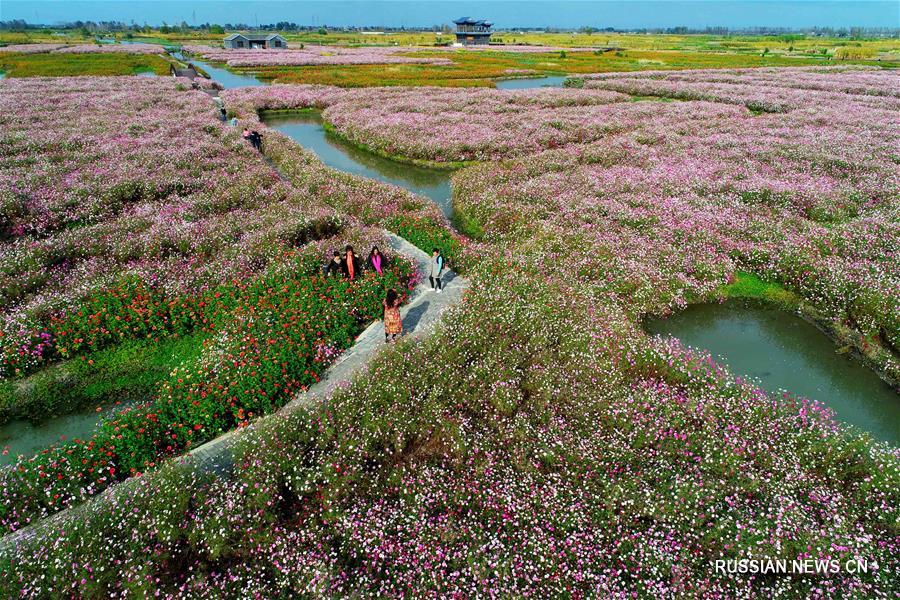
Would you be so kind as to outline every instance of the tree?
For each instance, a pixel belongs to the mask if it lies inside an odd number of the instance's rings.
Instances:
[[[217,34],[219,35],[224,34],[224,29],[221,25],[213,24],[209,26],[209,32],[212,34]]]

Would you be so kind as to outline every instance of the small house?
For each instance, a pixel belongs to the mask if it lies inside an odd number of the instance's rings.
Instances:
[[[454,21],[456,28],[456,40],[458,44],[465,45],[487,45],[490,41],[492,22],[482,20],[478,20],[468,17],[463,17]]]
[[[237,33],[229,35],[224,38],[224,47],[234,49],[283,49],[287,48],[287,40],[278,34],[251,34]]]

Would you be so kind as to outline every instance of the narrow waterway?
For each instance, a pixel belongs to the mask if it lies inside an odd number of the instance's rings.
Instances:
[[[196,60],[192,58],[188,61],[200,67],[214,80],[218,82],[226,89],[230,89],[239,87],[262,86],[269,85],[269,83],[252,75],[238,74],[230,71],[222,67],[216,67],[204,61]]]
[[[18,455],[31,456],[53,445],[76,439],[90,439],[102,419],[123,408],[123,405],[98,411],[96,407],[52,418],[36,425],[24,420],[13,420],[0,426],[0,466],[14,463]]]
[[[565,81],[568,76],[548,76],[546,77],[509,79],[497,81],[495,85],[498,89],[513,90],[547,87],[563,87]]]
[[[685,344],[710,351],[714,358],[727,365],[737,375],[752,379],[772,394],[782,391],[820,401],[835,411],[836,418],[871,433],[876,438],[900,446],[900,396],[871,370],[850,356],[837,353],[833,341],[813,325],[793,314],[737,302],[696,305],[668,318],[648,320],[645,325],[649,333],[675,336]]]
[[[211,79],[221,84],[225,89],[229,89],[241,87],[255,87],[269,85],[269,82],[259,79],[253,75],[233,73],[225,68],[214,66],[207,62],[192,57],[186,57],[180,52],[172,52],[171,56],[184,63],[191,63],[201,68],[209,75]]]
[[[437,204],[448,218],[452,218],[451,189],[451,172],[406,164],[385,158],[359,148],[326,131],[323,126],[321,116],[316,112],[287,114],[263,114],[262,118],[268,126],[286,135],[303,147],[315,153],[322,162],[331,168],[393,184],[429,198]]]

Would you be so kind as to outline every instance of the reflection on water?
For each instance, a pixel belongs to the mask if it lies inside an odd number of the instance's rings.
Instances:
[[[497,81],[495,85],[499,89],[513,90],[546,87],[563,87],[565,81],[567,76],[549,76],[547,77],[532,78],[510,79]]]
[[[286,115],[264,115],[264,121],[268,126],[285,134],[305,148],[314,152],[324,164],[332,168],[396,185],[433,200],[449,218],[452,214],[450,172],[405,164],[385,158],[358,148],[325,131],[318,112]]]
[[[838,354],[832,340],[814,326],[795,315],[776,310],[746,305],[740,302],[727,302],[723,304],[696,305],[667,319],[652,319],[645,324],[649,332],[656,334],[673,335],[689,346],[709,350],[716,359],[728,365],[736,375],[754,378],[764,389],[773,392],[785,390],[797,395],[820,401],[835,410],[836,418],[872,433],[877,438],[900,446],[900,396],[872,371],[849,356]]]

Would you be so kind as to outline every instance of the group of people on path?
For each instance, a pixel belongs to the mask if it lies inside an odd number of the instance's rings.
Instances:
[[[360,259],[351,245],[347,245],[343,254],[335,250],[332,258],[324,268],[325,275],[332,277],[342,277],[346,279],[354,280],[367,270],[382,276],[389,262],[377,246],[373,246],[364,264]],[[383,301],[385,342],[388,343],[396,340],[402,333],[403,327],[400,312],[401,299],[395,288],[387,289],[386,297]],[[445,266],[445,261],[438,248],[434,248],[429,261],[428,274],[431,287],[431,291],[442,292],[442,283],[441,279]]]
[[[326,276],[341,276],[347,279],[354,280],[367,270],[372,271],[381,276],[388,265],[388,259],[382,254],[377,245],[373,247],[364,263],[360,259],[351,245],[347,245],[343,254],[337,251],[333,253],[332,260],[323,268]]]

